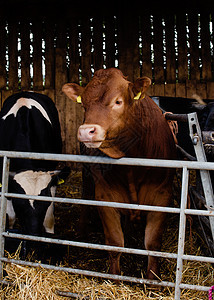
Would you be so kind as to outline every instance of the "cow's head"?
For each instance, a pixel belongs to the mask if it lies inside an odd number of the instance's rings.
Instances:
[[[15,213],[23,229],[24,233],[32,235],[41,235],[44,226],[46,233],[54,233],[54,227],[53,204],[49,201],[44,201],[34,200],[30,199],[12,198],[12,202]],[[31,196],[55,196],[56,187],[59,181],[59,178],[64,178],[68,176],[70,169],[68,171],[66,167],[66,170],[61,171],[37,171],[29,170],[17,173],[10,173],[9,192],[20,194],[25,194]]]
[[[85,88],[82,87],[74,83],[65,84],[62,89],[65,94],[74,101],[80,102],[81,101],[85,110],[84,124],[79,127],[78,132],[78,139],[90,148],[98,148],[107,154],[112,157],[122,157],[124,153],[120,153],[119,149],[114,149],[115,145],[116,145],[115,140],[119,133],[123,132],[125,127],[127,127],[128,118],[132,109],[135,99],[143,98],[145,96],[145,92],[151,83],[151,80],[147,77],[139,78],[134,84],[126,80],[121,71],[112,67],[111,69],[103,69],[96,71],[93,78]]]

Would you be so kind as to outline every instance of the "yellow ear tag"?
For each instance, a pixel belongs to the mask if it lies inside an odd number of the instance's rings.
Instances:
[[[139,100],[140,96],[141,96],[141,92],[139,92],[134,98],[134,100]]]
[[[77,103],[82,103],[81,98],[81,96],[78,96],[76,100]]]
[[[2,183],[0,183],[0,189],[2,187]]]
[[[59,178],[57,184],[58,185],[60,185],[64,183],[65,181],[63,179]]]

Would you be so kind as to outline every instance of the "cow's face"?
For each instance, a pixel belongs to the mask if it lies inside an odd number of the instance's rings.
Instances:
[[[53,172],[47,172],[37,171],[39,172],[29,170],[22,172],[16,174],[10,178],[9,187],[9,191],[15,193],[31,195],[54,196],[55,188],[52,183],[53,179]],[[25,233],[33,235],[39,235],[42,231],[45,218],[48,208],[52,202],[40,201],[36,201],[31,199],[27,200],[25,199],[13,198],[12,201],[15,212],[18,218]]]
[[[81,87],[75,84],[67,84],[63,86],[63,92],[71,99],[78,102],[81,98],[81,101],[85,110],[84,124],[79,127],[78,134],[78,139],[90,148],[99,148],[105,152],[105,150],[103,150],[113,146],[115,140],[127,125],[128,118],[134,101],[134,97],[140,92],[143,94],[151,82],[149,78],[145,77],[137,80],[134,84],[126,80],[122,73],[117,69],[111,68],[113,69],[105,69],[97,71],[89,84],[84,88]]]

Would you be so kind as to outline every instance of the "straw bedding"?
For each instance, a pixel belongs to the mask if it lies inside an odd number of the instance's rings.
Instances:
[[[95,278],[86,277],[56,271],[52,271],[40,268],[4,264],[5,278],[13,285],[3,286],[0,291],[1,299],[19,300],[68,299],[91,299],[95,300],[112,299],[122,300],[155,299],[161,299],[165,300],[174,299],[174,289],[166,288],[150,288],[149,286],[126,283],[117,283]],[[66,248],[61,261],[56,263],[65,266],[71,266],[77,268],[84,268],[102,272],[107,272],[108,268],[107,252],[82,249]],[[211,286],[214,284],[214,269],[212,265],[207,263],[193,262],[185,262],[183,270],[183,283]],[[76,235],[79,213],[79,207],[64,204],[64,206],[56,206],[56,231],[61,233],[64,229],[66,239],[79,239]],[[143,256],[122,255],[121,262],[122,273],[128,276],[145,277],[146,260]],[[168,226],[163,239],[163,251],[168,251],[173,253],[177,253],[178,225],[178,216],[174,215],[170,217]],[[201,238],[198,234],[197,230],[190,230],[189,222],[187,222],[187,227],[185,249],[185,253],[196,255],[204,255],[202,250],[205,246]],[[63,197],[81,197],[81,176],[80,172],[73,172],[68,181],[68,183],[60,188],[59,195]],[[129,231],[127,235],[126,246],[138,248],[143,248],[141,224],[135,224]],[[175,280],[176,260],[164,259],[161,262],[161,279],[174,282]],[[96,220],[95,224],[90,223],[90,232],[88,238],[89,242],[104,243],[104,239],[101,226]],[[188,290],[183,290],[181,299],[208,299],[208,293]],[[74,293],[72,298],[66,298],[60,295],[58,291]],[[19,258],[20,252],[20,247],[15,254],[6,253],[7,257]],[[96,215],[95,210],[90,213]],[[34,260],[32,256],[27,259]],[[53,262],[50,257],[49,262]]]

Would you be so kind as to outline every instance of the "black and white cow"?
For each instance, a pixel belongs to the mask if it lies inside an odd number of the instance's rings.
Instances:
[[[44,95],[32,92],[22,92],[13,95],[6,99],[0,113],[0,150],[51,153],[61,153],[62,149],[62,145],[60,125],[57,110],[52,100],[48,97]],[[55,169],[58,162],[41,160],[19,159],[11,159],[10,169],[9,192],[30,195],[50,195],[54,196],[55,189],[57,181]],[[54,233],[54,217],[53,212],[54,208],[52,202],[47,202],[14,198],[7,201],[7,212],[9,219],[9,228],[13,227],[17,215],[24,233],[34,235],[38,235],[42,233],[43,227],[47,233]]]

